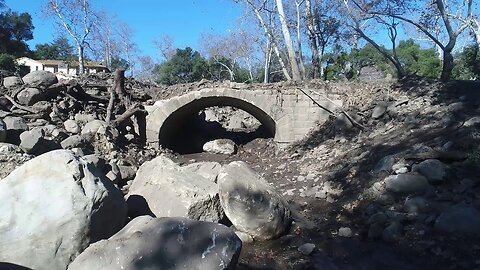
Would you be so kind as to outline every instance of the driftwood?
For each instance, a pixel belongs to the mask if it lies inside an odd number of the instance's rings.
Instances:
[[[126,111],[121,115],[116,118],[112,123],[114,127],[116,127],[120,125],[122,123],[130,118],[130,117],[138,115],[138,113],[146,113],[146,111],[138,104],[134,104],[133,106]]]
[[[94,96],[89,94],[85,92],[81,86],[77,83],[73,85],[68,87],[67,88],[67,94],[68,94],[75,99],[82,102],[87,101],[95,101],[99,103],[107,104],[109,101],[106,99],[99,97]]]
[[[5,98],[10,101],[13,105],[13,106],[17,108],[33,114],[37,114],[40,112],[32,108],[25,106],[21,105],[18,103],[11,97],[7,95],[4,95],[4,99]]]
[[[145,120],[146,112],[143,106],[139,103],[132,103],[131,99],[129,95],[125,89],[125,75],[124,77],[125,69],[117,69],[115,72],[114,82],[113,86],[109,90],[110,94],[110,98],[108,104],[106,117],[105,121],[115,128],[121,127],[123,123],[130,119],[134,116],[139,128],[139,135],[142,142],[146,142],[146,137]],[[115,118],[115,109],[117,109],[117,112],[123,112]]]

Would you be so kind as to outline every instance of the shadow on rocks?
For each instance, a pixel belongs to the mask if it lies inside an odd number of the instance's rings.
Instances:
[[[128,220],[132,220],[137,217],[147,215],[156,218],[156,216],[151,210],[148,204],[148,203],[144,197],[140,195],[131,195],[127,200],[127,205],[128,209],[127,214]]]
[[[10,263],[4,262],[0,262],[0,270],[31,270],[33,269],[22,266]]]

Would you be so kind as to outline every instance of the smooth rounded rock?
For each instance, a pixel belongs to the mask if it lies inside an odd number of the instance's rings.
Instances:
[[[422,174],[423,175],[432,183],[442,182],[445,178],[447,169],[446,165],[440,161],[436,159],[428,159],[415,166],[415,170]]]
[[[67,132],[71,133],[76,134],[80,132],[80,128],[77,122],[74,120],[68,119],[70,120],[65,121],[64,123],[64,127]]]
[[[480,212],[475,208],[471,206],[460,205],[456,205],[451,207],[442,213],[440,215],[435,222],[435,228],[439,230],[451,233],[457,233],[467,235],[480,235]]]
[[[406,174],[400,174],[398,175],[393,175],[386,178],[385,181],[387,191],[398,193],[414,193],[423,192],[429,187],[428,181],[425,177],[420,175]]]
[[[83,127],[83,128],[81,132],[82,135],[90,134],[94,134],[98,132],[101,128],[105,128],[109,125],[104,121],[100,120],[94,120],[89,122]]]
[[[17,99],[20,104],[30,106],[44,99],[44,95],[43,94],[39,89],[35,88],[26,88],[18,93],[17,95]]]
[[[255,239],[266,240],[278,237],[285,233],[291,223],[291,213],[284,198],[279,194],[259,175],[249,168],[245,162],[236,161],[224,166],[218,177],[220,200],[226,215],[235,227],[237,229],[252,235]]]
[[[7,88],[9,88],[21,85],[24,83],[20,80],[20,78],[16,76],[8,76],[10,77],[5,77],[3,80],[3,86]]]
[[[152,213],[157,217],[186,217],[197,220],[206,221],[218,222],[223,220],[225,215],[220,203],[218,192],[218,186],[212,181],[198,174],[192,172],[180,166],[171,160],[164,156],[160,156],[152,160],[144,163],[139,169],[127,195],[127,200],[129,207],[129,216],[132,217],[148,213]]]
[[[68,270],[82,270],[86,269],[93,270],[142,269],[166,269],[173,270],[196,269],[214,270],[235,269],[241,251],[242,243],[231,229],[223,225],[214,223],[197,221],[184,218],[154,218],[146,216],[136,218],[130,222],[120,231],[110,238],[93,244],[77,257],[73,263],[69,266]]]
[[[75,157],[71,151],[57,150],[37,157],[27,162],[15,170],[0,182],[0,261],[21,265],[29,268],[41,270],[66,269],[69,263],[90,244],[99,240],[107,238],[115,233],[124,225],[126,214],[126,205],[121,192],[90,168],[82,159]]]
[[[202,149],[206,152],[221,154],[230,155],[235,153],[236,149],[235,143],[231,140],[227,139],[217,139],[219,140],[210,141],[204,144]]]
[[[34,87],[48,88],[50,86],[58,82],[56,75],[52,73],[53,72],[38,70],[40,71],[34,71],[26,75],[22,78],[24,83],[27,85]]]

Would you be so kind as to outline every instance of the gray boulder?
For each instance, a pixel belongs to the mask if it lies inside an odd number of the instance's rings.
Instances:
[[[211,141],[210,141],[204,144],[202,149],[206,152],[229,155],[234,154],[236,149],[235,144],[232,140],[226,139],[219,139]]]
[[[101,128],[105,128],[109,125],[104,121],[100,120],[94,120],[89,122],[82,128],[81,134],[85,135],[86,134],[95,134]]]
[[[372,118],[374,119],[378,119],[384,115],[387,112],[388,104],[384,102],[380,102],[380,103],[376,105],[372,112]]]
[[[3,86],[7,88],[15,87],[16,86],[21,85],[24,83],[16,76],[8,76],[10,77],[5,77],[3,80]]]
[[[84,136],[78,135],[72,135],[64,140],[60,143],[63,149],[81,148],[85,147],[88,143],[88,141]]]
[[[457,233],[467,235],[480,235],[480,211],[471,206],[459,205],[454,205],[439,215],[435,223],[435,227],[436,229],[450,233]]]
[[[446,175],[447,171],[447,166],[443,163],[440,161],[436,159],[430,159],[422,162],[416,166],[415,165],[414,170],[425,176],[429,181],[430,182],[435,183],[442,182],[444,179]]]
[[[235,227],[239,230],[252,235],[255,239],[266,240],[278,237],[285,233],[291,224],[291,213],[283,197],[276,192],[263,178],[250,169],[246,163],[237,161],[224,166],[218,177],[220,200],[226,215]]]
[[[126,207],[124,200],[120,191],[101,177],[82,160],[74,156],[72,152],[63,150],[53,151],[28,161],[5,178],[0,183],[0,261],[12,263],[39,270],[65,269],[72,260],[93,242],[110,237],[122,227],[125,221]]]
[[[195,269],[221,270],[226,269],[235,269],[241,249],[242,243],[232,230],[225,226],[220,224],[190,220],[185,218],[154,218],[146,216],[141,216],[131,221],[119,232],[107,240],[100,241],[92,245],[76,258],[74,262],[69,266],[68,270],[82,270],[87,269],[91,270],[144,269],[165,269],[172,270]]]
[[[20,146],[25,153],[36,155],[40,155],[47,152],[61,148],[61,146],[57,143],[55,141],[46,139],[45,136],[44,130],[40,128],[35,128],[31,130],[21,133],[20,138]]]
[[[79,126],[77,122],[74,120],[69,119],[64,122],[64,127],[67,132],[75,134],[79,133],[81,131]]]
[[[0,121],[0,142],[5,142],[7,137],[7,127],[5,123],[1,118]]]
[[[18,144],[21,142],[20,141],[19,137],[21,133],[29,129],[25,121],[20,117],[8,116],[3,119],[7,129],[7,137],[6,141],[14,144]]]
[[[35,88],[26,88],[18,93],[17,95],[17,99],[20,104],[30,106],[44,99],[44,95],[43,94],[39,89]]]
[[[424,177],[420,175],[408,174],[401,174],[395,175],[390,176],[385,179],[385,183],[387,191],[398,193],[420,193],[426,191],[429,185],[428,180]]]
[[[33,71],[22,78],[24,83],[29,86],[34,87],[39,87],[43,89],[47,88],[52,85],[59,82],[56,76],[56,75],[51,72],[47,71]]]
[[[378,161],[373,170],[374,173],[378,173],[382,171],[389,172],[391,171],[393,166],[395,163],[395,158],[393,155],[389,155],[382,158],[382,159]]]
[[[217,177],[220,172],[222,168],[221,164],[217,162],[197,162],[181,167],[188,171],[198,174],[213,182],[217,183]]]
[[[129,216],[132,217],[151,212],[157,217],[187,217],[196,220],[218,222],[224,219],[224,213],[219,201],[218,190],[218,186],[213,182],[198,174],[193,173],[188,170],[181,167],[165,156],[160,156],[150,161],[145,163],[140,167],[127,195],[127,202],[129,205]]]

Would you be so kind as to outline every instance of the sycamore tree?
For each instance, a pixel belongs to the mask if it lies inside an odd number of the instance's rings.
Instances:
[[[56,18],[56,21],[59,25],[73,40],[76,46],[79,65],[79,73],[82,74],[85,70],[84,66],[85,60],[85,49],[88,47],[90,38],[94,29],[94,26],[98,18],[97,12],[92,7],[90,0],[48,0],[44,7],[44,11],[47,16]]]

